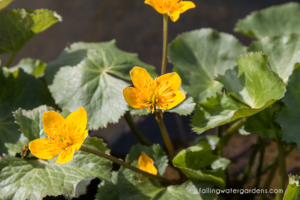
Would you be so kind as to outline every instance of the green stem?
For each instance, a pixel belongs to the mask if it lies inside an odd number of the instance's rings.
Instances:
[[[258,140],[259,140],[260,152],[259,164],[257,170],[255,184],[255,186],[253,187],[258,188],[259,188],[260,179],[261,175],[262,167],[264,158],[265,148],[265,143],[263,139],[259,137]]]
[[[151,146],[151,142],[143,135],[134,122],[133,123],[132,117],[129,111],[127,111],[124,116],[125,119],[127,123],[131,129],[133,133],[137,138],[140,143],[144,145]]]
[[[167,61],[167,52],[168,36],[168,16],[169,15],[165,14],[163,16],[163,49],[162,62],[161,75],[165,74],[166,73]]]
[[[281,188],[284,192],[285,191],[286,175],[286,170],[285,157],[284,148],[282,144],[280,144],[280,141],[277,141],[278,153],[278,187],[277,189],[280,190]],[[275,199],[278,200],[282,200],[283,198],[284,193],[280,193],[278,192]]]
[[[9,68],[15,57],[17,53],[18,52],[12,52],[12,53],[9,59],[5,64],[4,66],[8,68]]]
[[[159,111],[155,112],[156,116],[156,119],[158,123],[161,133],[165,143],[170,155],[170,160],[172,160],[175,156],[176,155],[175,150],[168,133],[164,122],[163,120],[163,116],[161,110],[157,110]]]
[[[252,166],[254,162],[255,158],[259,148],[259,144],[257,142],[253,147],[252,153],[251,153],[249,161],[247,166],[244,172],[244,173],[241,183],[241,187],[245,186],[244,185],[248,180],[249,175],[251,171]]]
[[[277,156],[274,158],[265,165],[263,167],[261,173],[261,175],[265,174],[268,170],[270,170],[273,166],[278,164],[278,156]],[[289,147],[285,153],[285,156],[287,156],[291,151],[295,149],[296,145],[293,145]],[[255,173],[251,173],[249,180],[255,177],[256,175]]]
[[[131,165],[125,162],[120,159],[116,158],[112,156],[99,151],[94,150],[86,147],[81,146],[80,150],[94,154],[109,160],[118,164],[129,169],[145,176],[151,178],[158,180],[162,182],[169,183],[169,184],[173,184],[175,183],[171,181],[160,176],[154,175],[147,172],[143,171],[138,168]]]
[[[229,140],[233,134],[245,124],[248,118],[246,117],[238,121],[230,127],[227,131],[222,137],[218,143],[214,152],[219,155],[221,155],[221,153],[223,149],[226,145]]]
[[[266,190],[269,189],[271,183],[273,179],[276,172],[277,168],[278,165],[276,164],[274,165],[273,165],[265,183],[262,189],[263,189],[264,192]],[[261,193],[258,198],[257,200],[265,200],[266,193]]]

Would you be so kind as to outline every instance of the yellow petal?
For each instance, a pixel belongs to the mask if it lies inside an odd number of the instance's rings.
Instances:
[[[130,75],[133,83],[136,89],[140,90],[138,91],[142,91],[144,90],[144,86],[148,86],[149,84],[153,83],[153,80],[149,73],[144,69],[139,67],[135,67],[130,71]]]
[[[58,147],[56,143],[52,140],[45,138],[41,139],[37,139],[30,142],[29,147],[30,150],[33,155],[38,158],[43,159],[51,159],[58,155],[62,150],[62,149]]]
[[[175,101],[171,103],[168,104],[168,109],[170,109],[176,106],[182,102],[186,97],[184,93],[185,92],[180,91],[176,91],[174,92],[176,96],[174,98]]]
[[[70,146],[64,149],[59,155],[57,159],[55,164],[64,164],[71,161],[73,157],[75,150],[75,146],[73,145],[71,146]]]
[[[74,143],[75,148],[75,152],[79,150],[82,145],[88,134],[88,130],[86,130],[80,139],[81,140],[76,141],[75,145]]]
[[[147,172],[155,175],[157,174],[157,170],[152,159],[149,157],[143,152],[142,152],[140,156],[138,161],[139,169],[140,169]]]
[[[153,7],[158,13],[164,14],[164,12],[161,6],[157,5],[158,4],[154,1],[156,0],[145,0],[145,2],[144,3],[149,5]]]
[[[180,15],[180,14],[179,10],[176,10],[174,11],[170,13],[169,12],[170,19],[174,22],[176,22],[178,19]]]
[[[189,1],[182,1],[179,3],[180,7],[179,12],[182,13],[188,10],[188,9],[195,8],[195,4],[193,2]]]
[[[178,91],[180,89],[181,83],[181,79],[177,73],[175,72],[171,73],[168,73],[161,76],[157,78],[157,85],[161,85],[159,84],[165,81],[169,82],[168,83],[168,85],[171,85],[171,89],[175,91]]]
[[[76,111],[72,112],[67,118],[66,120],[69,124],[74,123],[72,124],[76,125],[77,130],[81,129],[80,130],[79,132],[82,133],[86,130],[87,122],[87,115],[86,110],[82,107],[81,107]]]
[[[50,111],[43,113],[42,122],[43,120],[43,128],[45,133],[50,139],[54,139],[49,130],[57,127],[58,126],[59,126],[65,122],[65,119],[58,113],[54,111]]]
[[[123,95],[126,101],[131,107],[139,109],[145,108],[143,107],[145,106],[141,106],[139,103],[139,94],[138,90],[132,87],[126,87],[123,91]]]

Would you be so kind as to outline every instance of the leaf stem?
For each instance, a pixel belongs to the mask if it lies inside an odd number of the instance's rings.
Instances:
[[[248,118],[249,117],[246,117],[242,119],[233,124],[221,138],[217,145],[216,144],[216,148],[214,152],[219,155],[221,155],[221,153],[223,149],[226,145],[229,140],[233,134],[245,124]]]
[[[259,144],[257,142],[253,147],[252,153],[251,153],[249,161],[247,166],[244,172],[244,174],[241,182],[241,186],[242,188],[245,184],[246,183],[247,183],[249,175],[251,171],[252,166],[254,162],[255,158],[259,148]]]
[[[262,167],[264,158],[265,148],[265,141],[260,137],[257,139],[259,140],[260,154],[259,163],[256,174],[256,178],[254,187],[257,188],[259,188],[260,179],[261,175]]]
[[[112,156],[99,151],[94,150],[86,147],[81,146],[80,150],[94,154],[107,159],[120,165],[138,173],[150,178],[152,178],[160,181],[163,182],[171,184],[174,184],[174,182],[164,178],[160,176],[154,175],[147,172],[143,171],[138,168],[131,165],[125,162],[120,159],[116,158]]]
[[[170,160],[172,160],[175,156],[176,155],[175,150],[168,133],[164,122],[163,119],[163,115],[161,110],[157,110],[159,111],[155,112],[156,116],[156,119],[158,123],[161,133],[165,143],[170,155]]]
[[[265,191],[265,190],[269,189],[271,183],[273,179],[277,169],[278,164],[277,166],[278,161],[277,163],[276,161],[276,164],[273,165],[269,174],[262,189]],[[258,198],[257,200],[265,200],[265,197],[266,193],[261,193]]]
[[[169,15],[165,14],[163,16],[163,49],[162,62],[161,75],[165,74],[166,73],[167,61],[167,52],[168,36],[168,16]]]
[[[132,117],[129,111],[127,111],[124,116],[125,119],[127,123],[131,129],[133,133],[137,138],[138,140],[142,145],[151,146],[151,142],[143,135],[134,122],[133,123]]]
[[[9,59],[5,64],[4,66],[8,68],[10,67],[10,66],[17,54],[17,52],[12,52],[12,53]]]
[[[285,157],[284,148],[282,144],[280,144],[280,141],[277,141],[278,155],[278,188],[277,188],[278,190],[283,189],[281,190],[285,191],[286,175],[286,168]],[[284,193],[277,192],[275,200],[282,200],[283,198]]]

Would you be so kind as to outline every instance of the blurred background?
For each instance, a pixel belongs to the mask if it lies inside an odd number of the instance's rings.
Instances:
[[[32,58],[39,59],[46,63],[57,58],[67,45],[77,41],[92,42],[101,42],[116,39],[118,48],[122,50],[139,54],[141,60],[156,67],[160,71],[162,52],[162,15],[157,13],[153,8],[145,4],[143,0],[25,0],[16,0],[5,9],[24,8],[32,10],[42,8],[53,10],[63,17],[63,22],[57,24],[34,37],[18,54],[13,64],[17,64],[21,58]],[[249,46],[252,40],[232,31],[237,21],[254,11],[289,2],[284,0],[192,0],[197,7],[182,14],[176,23],[169,21],[169,43],[179,34],[196,29],[210,27],[222,32],[230,33],[239,39],[244,45]],[[244,170],[250,156],[252,145],[256,142],[257,136],[253,134],[246,136],[235,134],[224,151],[224,156],[233,160],[228,170],[229,180],[233,185],[235,181],[231,177],[238,177]],[[134,137],[124,119],[122,117],[118,124],[109,124],[108,128],[92,131],[90,135],[104,138],[112,150],[112,154],[119,157],[124,157],[132,145],[138,143],[137,139]],[[192,132],[188,126],[190,117],[181,117],[176,114],[165,114],[165,121],[170,134],[178,151],[191,143],[198,135]],[[158,143],[164,146],[157,124],[153,115],[149,114],[148,116],[135,116],[134,120],[142,131],[151,142]],[[295,149],[287,158],[287,173],[297,174],[300,169],[300,153]],[[277,154],[276,145],[269,141],[265,155],[264,165]],[[0,59],[5,63],[10,55],[0,55]],[[277,188],[276,177],[270,187]],[[257,167],[259,154],[257,156],[253,169]],[[172,65],[168,64],[168,72],[172,72]],[[214,134],[215,130],[209,130],[206,134]],[[185,145],[179,147],[179,142]]]

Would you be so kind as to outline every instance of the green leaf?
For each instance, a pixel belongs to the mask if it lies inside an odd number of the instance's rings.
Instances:
[[[39,200],[47,195],[52,196],[63,195],[68,199],[72,199],[72,197],[78,197],[87,192],[86,189],[92,179],[96,177],[106,180],[110,180],[110,174],[111,164],[108,160],[86,152],[80,151],[76,151],[73,158],[69,163],[61,165],[59,164],[56,165],[43,160],[25,160],[18,158],[9,156],[3,157],[0,161],[0,199],[10,199],[15,200],[24,199]],[[83,145],[95,149],[100,150],[103,152],[110,152],[108,150],[101,140],[87,138]]]
[[[96,195],[95,199],[98,200],[118,200],[120,199],[117,184],[117,179],[118,173],[114,171],[113,170],[112,175],[111,182],[107,181],[102,181],[98,186],[97,194]]]
[[[300,27],[298,26],[300,23],[300,3],[287,3],[278,6],[274,6],[258,11],[253,12],[249,15],[243,19],[239,20],[235,27],[235,31],[255,39],[259,39],[268,36],[273,36],[288,35],[292,33],[300,33]]]
[[[110,73],[119,77],[127,80],[131,80],[129,73],[134,66],[138,66],[146,69],[152,77],[156,77],[157,73],[154,67],[143,62],[139,60],[138,55],[134,53],[129,53],[121,50],[116,47],[116,42],[117,41],[113,40],[108,42],[94,43],[86,43],[82,42],[74,43],[65,49],[56,60],[49,62],[46,69],[46,73],[45,77],[48,85],[52,85],[55,76],[59,69],[67,66],[71,66],[73,67],[79,65],[81,62],[89,60],[88,54],[92,53],[96,53],[99,55],[94,60],[90,60],[90,62],[96,62],[93,64],[98,65],[99,70],[106,73]]]
[[[295,175],[297,176],[289,175],[289,183],[288,187],[285,192],[285,194],[283,200],[299,200],[300,198],[300,194],[299,189],[300,191],[299,180],[299,176]]]
[[[278,124],[274,122],[276,116],[276,112],[280,110],[282,106],[278,103],[274,103],[274,104],[262,111],[248,118],[248,119],[245,125],[245,130],[249,132],[258,134],[260,137],[265,138],[273,139],[281,137],[280,136],[281,131]]]
[[[22,9],[16,9],[14,10],[5,10],[0,13],[0,54],[2,54],[14,52],[18,52],[32,37],[38,33],[43,31],[55,23],[61,21],[61,17],[52,11],[41,9],[33,11]]]
[[[281,127],[282,131],[282,140],[286,141],[287,142],[293,142],[297,144],[297,149],[300,150],[300,138],[298,133],[299,133],[300,126],[299,122],[300,114],[300,101],[299,97],[300,85],[300,68],[296,68],[290,77],[289,80],[287,87],[287,91],[282,101],[285,103],[286,107],[284,107],[277,113],[277,117],[275,121],[278,122]]]
[[[188,181],[178,186],[174,186],[164,187],[160,185],[160,182],[148,178],[142,175],[123,167],[122,166],[118,174],[117,184],[120,197],[119,199],[124,200],[130,199],[133,200],[148,200],[152,199],[161,200],[167,199],[178,200],[184,199],[207,200],[212,200],[217,196],[214,194],[199,194],[199,188],[214,188],[211,184],[204,182]],[[142,152],[140,151],[145,151],[154,161],[155,166],[161,165],[163,167],[158,167],[159,174],[160,173],[165,170],[167,159],[161,148],[157,145],[151,147],[147,147],[138,145],[131,149],[126,161],[132,165],[138,167],[138,158]],[[157,149],[156,152],[151,152],[153,149]],[[162,165],[157,163],[164,163]]]
[[[11,0],[0,0],[0,10],[1,10],[7,6],[13,1]]]
[[[38,60],[27,58],[28,59],[23,59],[15,66],[8,69],[12,72],[14,72],[20,68],[22,68],[24,71],[25,72],[38,78],[38,77],[42,77],[44,75],[44,71],[47,65],[39,60]]]
[[[180,169],[188,178],[192,180],[196,180],[207,181],[212,183],[218,187],[224,189],[225,187],[225,176],[224,171],[223,169],[209,170],[204,169],[200,171],[196,171],[199,170],[197,169],[204,168],[211,165],[214,161],[216,161],[218,157],[216,155],[212,154],[211,150],[210,145],[206,144],[205,146],[193,146],[183,150],[177,154],[173,161],[174,166]]]
[[[12,113],[16,110],[21,107],[24,109],[32,109],[44,104],[52,106],[54,103],[52,98],[45,84],[41,81],[26,73],[21,69],[20,69],[13,74],[5,68],[0,68],[0,153],[9,153],[14,156],[16,153],[21,151],[21,146],[28,144],[28,139],[23,136],[19,130],[19,126],[14,123],[14,118]]]
[[[88,119],[91,129],[97,129],[100,127],[106,127],[108,123],[116,123],[128,108],[125,100],[123,96],[123,89],[129,85],[129,84],[112,76],[112,74],[121,78],[130,80],[129,71],[135,66],[145,67],[152,74],[156,73],[154,67],[143,63],[139,60],[136,54],[128,53],[119,50],[115,45],[115,41],[101,43],[76,43],[71,46],[70,50],[65,50],[57,60],[49,63],[46,69],[46,78],[51,92],[57,104],[62,108],[72,111],[76,110],[81,106],[85,108],[88,114]],[[54,80],[52,80],[55,74]]]
[[[203,142],[204,142],[208,143],[211,147],[212,151],[213,149],[214,151],[215,147],[219,141],[220,139],[219,137],[211,135],[201,135],[200,137],[199,135],[193,143],[194,145],[201,144]]]
[[[222,170],[226,170],[227,166],[229,165],[231,161],[229,159],[223,158],[218,158],[218,159],[214,161],[211,165],[211,168],[214,169],[219,169],[221,168]]]
[[[206,130],[220,125],[228,123],[237,119],[253,115],[273,104],[277,100],[281,99],[286,91],[284,82],[279,78],[277,74],[270,70],[267,66],[268,56],[262,54],[258,52],[254,53],[249,53],[238,58],[237,61],[238,65],[233,69],[226,71],[225,75],[220,75],[216,78],[224,85],[228,92],[228,95],[224,94],[225,95],[217,94],[217,97],[208,98],[207,102],[201,103],[198,106],[195,110],[195,114],[192,119],[193,130],[199,133],[201,133]]]
[[[252,133],[246,131],[245,129],[245,125],[243,125],[238,131],[240,135],[246,135],[244,136],[249,135]],[[262,112],[263,112],[263,111],[262,110]]]
[[[248,51],[261,51],[265,54],[270,56],[269,64],[272,70],[280,76],[287,84],[289,77],[292,73],[296,63],[300,63],[300,34],[293,34],[288,36],[272,37],[266,37],[260,40],[255,42],[249,47]]]
[[[14,113],[15,118],[17,123],[20,125],[20,130],[25,136],[30,141],[40,138],[40,133],[43,128],[43,124],[42,119],[43,113],[52,110],[54,110],[50,107],[45,106],[41,106],[39,107],[29,111],[24,110],[20,108]]]
[[[220,92],[223,86],[213,78],[218,74],[223,74],[228,69],[233,68],[236,62],[236,58],[240,55],[246,53],[246,48],[235,38],[231,35],[223,33],[218,33],[217,31],[210,29],[201,29],[182,34],[175,39],[170,45],[168,49],[168,57],[171,63],[175,65],[174,71],[176,71],[180,76],[182,80],[182,88],[186,91],[198,102],[206,101],[207,97],[215,96],[216,92]]]

